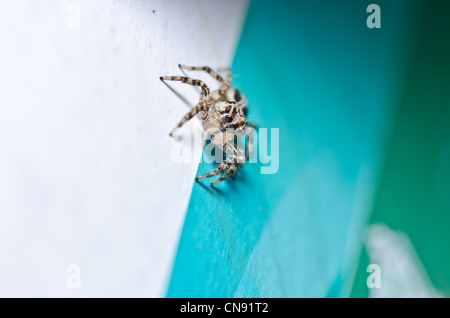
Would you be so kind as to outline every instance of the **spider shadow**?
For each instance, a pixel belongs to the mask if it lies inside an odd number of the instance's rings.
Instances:
[[[194,108],[193,107],[186,98],[165,81],[162,81],[172,92],[173,93],[186,105],[190,108]]]
[[[225,192],[218,188],[214,186],[206,185],[201,181],[199,179],[195,179],[196,182],[204,189],[208,192],[213,195],[216,194],[224,195],[225,193]]]

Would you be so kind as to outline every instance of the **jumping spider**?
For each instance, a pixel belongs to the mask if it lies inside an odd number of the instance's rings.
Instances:
[[[201,87],[201,92],[199,101],[197,105],[183,117],[176,127],[171,131],[170,136],[173,136],[176,130],[193,117],[198,114],[201,116],[203,129],[211,135],[211,142],[216,145],[221,146],[225,154],[225,159],[215,170],[203,175],[197,177],[196,179],[202,179],[218,175],[224,173],[222,176],[210,183],[211,186],[230,177],[234,176],[246,161],[250,158],[252,150],[253,134],[256,127],[248,123],[246,118],[247,110],[247,101],[244,95],[240,93],[237,89],[232,87],[232,75],[230,70],[226,70],[223,77],[207,66],[196,67],[179,65],[181,70],[202,71],[207,73],[220,83],[221,87],[211,92],[207,85],[203,81],[183,76],[168,76],[160,77],[161,81],[180,81],[195,86]],[[248,134],[248,144],[245,155],[243,150],[235,141],[235,136],[238,138]]]

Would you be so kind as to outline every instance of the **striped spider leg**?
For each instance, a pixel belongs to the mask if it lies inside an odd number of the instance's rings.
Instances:
[[[204,175],[196,177],[202,179],[225,173],[210,184],[212,186],[234,175],[251,156],[253,134],[255,130],[255,126],[247,123],[246,115],[247,111],[247,101],[244,95],[240,93],[237,89],[232,87],[232,78],[230,70],[226,70],[223,76],[207,66],[193,66],[179,65],[180,69],[194,71],[202,71],[207,73],[213,78],[221,84],[220,88],[211,92],[209,88],[203,81],[184,76],[169,76],[159,77],[163,81],[180,81],[187,84],[201,87],[201,92],[198,104],[184,116],[178,124],[169,135],[173,136],[174,132],[197,114],[201,114],[203,129],[212,136],[211,142],[224,148],[226,159],[213,171]],[[247,149],[245,154],[241,147],[234,143],[235,136],[240,137],[245,135],[249,136]]]
[[[231,141],[226,142],[224,147],[225,149],[226,159],[214,170],[210,172],[200,176],[196,177],[196,179],[202,179],[207,178],[218,175],[226,171],[222,176],[215,180],[210,183],[210,187],[230,177],[233,177],[245,163],[248,161],[252,154],[253,144],[253,135],[255,131],[256,127],[250,124],[249,124],[243,129],[242,135],[248,135],[248,141],[246,149],[245,156],[243,149],[234,142],[234,135],[235,134],[231,133]]]

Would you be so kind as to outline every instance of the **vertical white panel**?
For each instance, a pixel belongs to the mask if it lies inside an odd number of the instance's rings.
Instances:
[[[180,74],[177,63],[217,66],[229,66],[239,37],[247,5],[247,1],[145,1],[141,0],[113,1],[52,1],[0,1],[0,296],[58,296],[62,297],[117,296],[163,296],[171,268],[198,163],[176,164],[171,159],[171,150],[177,142],[169,138],[168,133],[188,110],[187,106],[159,81],[159,76]],[[191,87],[178,83],[171,85],[194,105],[199,92]],[[200,121],[187,124],[190,130],[200,131]],[[201,155],[201,145],[196,145],[196,160]]]

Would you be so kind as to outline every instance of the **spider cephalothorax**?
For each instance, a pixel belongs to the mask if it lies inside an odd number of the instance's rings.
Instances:
[[[220,126],[222,131],[229,129],[238,130],[242,130],[245,128],[247,121],[245,115],[234,101],[228,101],[224,102],[219,102],[215,105],[215,109],[219,114]]]
[[[197,105],[191,111],[186,114],[170,134],[172,136],[176,130],[193,117],[200,113],[202,120],[203,129],[211,135],[211,140],[214,144],[222,146],[226,155],[226,159],[213,171],[204,175],[196,177],[202,179],[225,173],[210,184],[213,185],[229,177],[234,176],[239,169],[250,158],[252,147],[252,137],[256,126],[247,123],[246,115],[247,111],[247,101],[244,95],[231,86],[232,82],[231,73],[228,69],[223,77],[209,67],[205,66],[201,67],[195,67],[179,65],[180,69],[190,70],[205,71],[223,85],[212,93],[206,84],[200,80],[182,76],[171,76],[159,77],[162,81],[166,80],[179,81],[192,85],[201,87],[200,99]],[[246,154],[235,142],[235,136],[239,137],[244,135],[249,136]]]

